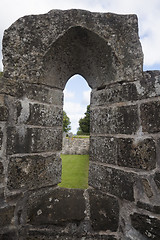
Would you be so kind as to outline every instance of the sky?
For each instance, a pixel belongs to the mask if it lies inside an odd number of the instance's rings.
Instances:
[[[46,13],[52,9],[60,9],[65,10],[74,8],[87,10],[95,12],[111,12],[119,14],[137,14],[139,22],[139,34],[142,47],[144,55],[144,70],[160,70],[160,4],[160,0],[57,0],[1,0],[0,7],[1,7],[0,22],[0,70],[3,71],[2,58],[2,39],[4,30],[6,29],[14,22],[19,18],[25,15],[36,14],[41,14]],[[80,76],[76,75],[69,80],[64,91],[64,109],[69,117],[72,123],[72,132],[76,133],[78,126],[78,122],[80,118],[84,116],[84,112],[86,111],[86,107],[89,103],[90,89],[88,86],[86,81]]]

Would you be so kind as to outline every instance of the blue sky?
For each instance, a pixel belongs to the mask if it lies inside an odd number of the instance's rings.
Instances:
[[[25,15],[36,14],[42,14],[47,12],[53,9],[65,9],[78,8],[87,10],[95,12],[111,12],[119,14],[137,14],[139,21],[139,33],[143,51],[144,55],[144,70],[160,70],[160,4],[160,0],[57,0],[5,0],[0,3],[1,10],[0,19],[0,43],[2,42],[2,38],[4,30],[8,28],[11,24],[19,18]],[[79,76],[75,76],[73,79],[69,80],[66,86],[64,94],[65,94],[65,98],[64,109],[67,113],[71,120],[72,124],[72,130],[75,134],[78,126],[78,121],[83,115],[86,110],[86,105],[89,104],[89,88],[87,85],[86,81]],[[4,69],[3,68],[2,61],[2,55],[1,51],[2,47],[2,43],[0,46],[0,70]]]

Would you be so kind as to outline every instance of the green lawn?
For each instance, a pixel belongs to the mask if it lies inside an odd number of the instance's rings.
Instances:
[[[62,161],[62,181],[59,185],[60,187],[67,188],[75,188],[86,189],[88,186],[88,178],[89,160],[89,155],[61,155]]]

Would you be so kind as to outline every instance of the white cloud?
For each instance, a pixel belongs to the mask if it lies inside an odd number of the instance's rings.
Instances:
[[[72,91],[70,91],[65,88],[64,93],[64,101],[66,101],[70,99],[73,99],[75,97],[75,93]]]
[[[72,132],[75,133],[77,132],[77,127],[78,129],[79,125],[78,123],[80,118],[84,117],[84,114],[86,110],[86,106],[81,105],[80,103],[76,103],[68,101],[69,102],[65,101],[67,102],[64,102],[64,106],[63,108],[64,110],[67,114],[70,119],[71,123]]]
[[[125,14],[134,13],[138,15],[141,40],[142,45],[144,53],[144,62],[148,67],[154,64],[160,64],[160,50],[159,52],[160,33],[159,29],[160,23],[160,0],[120,0],[80,0],[70,0],[66,1],[62,0],[26,0],[6,0],[1,2],[1,8],[2,10],[0,16],[0,41],[1,41],[4,29],[8,28],[12,23],[20,17],[30,14],[40,14],[45,13],[53,9],[63,9],[77,8],[84,9],[96,12],[100,11],[103,12],[112,12],[121,14]]]
[[[84,91],[83,94],[82,104],[87,105],[91,104],[90,103],[90,96],[91,90],[86,90],[88,91]]]

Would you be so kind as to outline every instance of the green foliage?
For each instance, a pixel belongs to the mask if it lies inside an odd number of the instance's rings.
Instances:
[[[3,72],[0,71],[0,77],[2,77],[3,76]]]
[[[71,124],[70,120],[65,111],[63,111],[63,132],[67,132],[66,133],[70,131],[71,129],[70,123]]]
[[[89,135],[90,133],[90,105],[87,106],[87,111],[85,113],[85,117],[80,119],[79,122],[79,126],[80,126],[77,132],[77,135]]]
[[[61,155],[62,161],[62,181],[59,185],[60,187],[69,188],[75,188],[86,189],[88,186],[88,179],[89,161],[89,156],[87,155]]]

